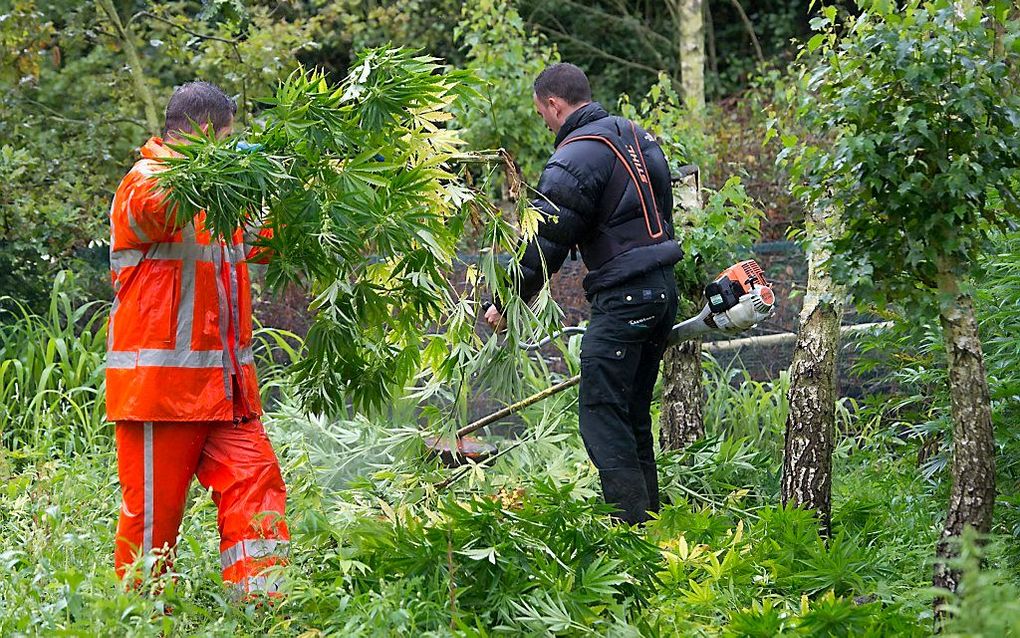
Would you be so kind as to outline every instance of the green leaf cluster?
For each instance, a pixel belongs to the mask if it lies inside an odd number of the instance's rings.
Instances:
[[[408,50],[374,49],[362,53],[343,82],[333,85],[321,72],[297,71],[280,85],[246,138],[256,150],[236,150],[236,140],[194,135],[177,148],[182,157],[169,159],[159,179],[176,206],[178,224],[203,214],[206,226],[222,237],[243,226],[265,226],[273,231],[263,247],[273,255],[266,276],[270,284],[300,283],[312,288],[315,319],[305,342],[306,354],[294,368],[299,390],[310,409],[338,411],[350,401],[358,408],[380,408],[406,387],[417,385],[423,399],[437,392],[441,383],[459,383],[484,367],[495,357],[509,362],[515,357],[497,354],[495,340],[486,345],[473,329],[480,306],[480,283],[498,291],[507,278],[495,254],[520,250],[520,235],[501,212],[459,178],[456,169],[466,163],[499,160],[499,155],[461,153],[458,133],[445,127],[452,105],[477,96],[472,74],[442,67],[434,59]],[[478,264],[467,264],[467,285],[458,289],[449,280],[463,235],[476,227],[487,247]],[[518,336],[530,312],[521,302],[507,308]],[[538,318],[548,324],[559,319],[555,305],[548,299],[538,304]],[[535,225],[524,223],[532,212],[522,206],[520,216],[525,235]]]
[[[1020,212],[1016,189],[1020,159],[1020,104],[1016,68],[1020,58],[1020,24],[1004,18],[1003,4],[909,0],[902,2],[861,2],[861,14],[840,24],[834,7],[828,7],[812,22],[818,32],[806,45],[797,115],[811,137],[803,141],[792,135],[782,136],[796,192],[821,209],[839,209],[846,228],[835,241],[834,275],[850,283],[863,300],[931,303],[937,272],[966,275],[977,257],[988,248],[990,235]]]
[[[517,10],[514,0],[472,0],[463,4],[461,19],[454,33],[465,49],[468,67],[484,81],[481,102],[469,109],[457,109],[457,126],[463,128],[463,138],[474,148],[504,148],[512,154],[525,174],[536,180],[552,149],[553,137],[533,106],[533,82],[548,65],[561,61],[557,48],[527,25]]]

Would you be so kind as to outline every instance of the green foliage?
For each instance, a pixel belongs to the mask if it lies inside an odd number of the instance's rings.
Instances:
[[[650,87],[645,95],[635,104],[627,94],[621,95],[618,103],[620,114],[639,123],[656,137],[663,149],[673,171],[686,164],[696,164],[705,173],[712,171],[716,165],[711,140],[698,118],[689,111],[666,74],[660,73],[655,84]]]
[[[471,108],[458,108],[457,125],[463,129],[463,137],[474,149],[503,148],[511,152],[525,175],[536,180],[551,150],[552,136],[533,106],[533,82],[547,66],[560,61],[556,47],[527,27],[517,11],[513,0],[472,0],[463,5],[462,18],[455,31],[456,36],[466,49],[467,65],[485,82],[482,101]]]
[[[801,72],[804,91],[796,113],[813,135],[825,135],[827,144],[805,145],[789,134],[782,141],[795,156],[791,173],[797,191],[820,209],[839,208],[846,229],[835,241],[834,275],[848,281],[864,299],[929,304],[937,272],[965,275],[979,254],[987,248],[990,234],[1020,210],[1014,190],[1020,164],[1020,96],[1012,69],[1020,58],[1016,21],[1004,22],[996,4],[907,1],[862,3],[863,12],[840,29],[833,6],[812,21],[818,33],[807,43],[806,51],[819,60]]]
[[[338,534],[340,564],[328,561],[324,570],[342,575],[352,595],[363,594],[389,582],[407,580],[420,583],[422,597],[432,597],[429,607],[437,614],[427,622],[435,628],[450,622],[451,613],[488,627],[522,625],[533,631],[554,632],[579,628],[597,629],[614,614],[625,613],[626,608],[613,603],[629,601],[631,606],[641,603],[653,581],[658,552],[632,530],[611,526],[598,509],[572,496],[573,485],[558,486],[541,480],[525,489],[462,501],[446,496],[427,517],[399,509],[382,521],[364,517]],[[360,566],[355,571],[343,568],[350,561]]]
[[[957,565],[962,571],[962,583],[956,595],[951,595],[947,603],[950,615],[942,634],[953,637],[966,636],[978,638],[990,638],[994,636],[1020,636],[1020,587],[1016,579],[996,568],[987,569],[982,567],[982,561],[987,561],[989,553],[975,533],[969,530],[961,538],[961,549]],[[1015,537],[1007,536],[992,540],[993,547],[998,543],[1015,543]]]
[[[54,279],[48,311],[43,315],[36,315],[22,302],[11,297],[0,297],[0,442],[4,448],[17,451],[16,460],[60,451],[66,454],[84,451],[109,440],[106,432],[103,364],[106,350],[106,304],[98,301],[81,302],[73,296],[74,283],[70,273],[62,272]]]
[[[706,375],[705,384],[708,390],[704,411],[705,432],[722,435],[736,439],[746,439],[752,442],[755,448],[766,451],[776,460],[781,458],[786,420],[789,412],[788,395],[790,381],[788,371],[782,371],[777,379],[766,382],[755,381],[748,372],[732,365],[723,368],[711,355],[705,355],[704,370]]]

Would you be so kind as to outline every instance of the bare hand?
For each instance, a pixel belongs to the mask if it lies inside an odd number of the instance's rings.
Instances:
[[[486,311],[484,317],[486,321],[492,328],[496,332],[500,332],[506,328],[506,323],[505,319],[495,305],[491,305]]]

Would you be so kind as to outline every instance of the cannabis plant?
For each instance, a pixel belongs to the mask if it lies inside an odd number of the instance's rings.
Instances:
[[[492,338],[487,343],[474,332],[482,302],[482,284],[498,295],[506,274],[497,255],[515,252],[537,227],[538,213],[522,204],[513,216],[500,211],[457,175],[466,163],[499,164],[504,153],[461,153],[458,133],[444,127],[452,106],[475,98],[475,79],[467,72],[447,69],[432,58],[405,50],[377,49],[362,53],[343,82],[334,85],[322,72],[298,70],[281,84],[240,146],[237,140],[198,136],[189,139],[159,178],[177,207],[177,223],[185,223],[204,210],[207,228],[222,237],[243,226],[269,227],[273,236],[263,243],[273,256],[266,275],[271,286],[296,282],[312,288],[314,320],[306,339],[306,353],[294,367],[300,395],[311,409],[379,408],[406,386],[417,385],[419,398],[436,395],[444,384],[464,388],[471,375],[483,371],[509,384],[515,359]],[[449,279],[465,234],[476,233],[484,247],[475,263],[464,264],[464,281],[453,283]],[[527,334],[526,323],[536,317],[518,301],[508,307],[512,335]],[[549,296],[541,296],[539,316],[548,326],[559,316]],[[454,392],[454,403],[463,405],[467,392]],[[519,228],[507,221],[516,216]]]

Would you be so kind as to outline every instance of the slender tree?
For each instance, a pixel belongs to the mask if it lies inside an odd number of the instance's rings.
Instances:
[[[676,267],[678,287],[682,301],[680,316],[685,317],[701,310],[704,303],[704,286],[721,270],[737,260],[749,258],[752,244],[759,238],[761,213],[753,205],[738,178],[732,176],[719,191],[708,191],[704,205],[699,200],[705,193],[697,191],[682,199],[676,215],[681,222],[677,232],[685,252],[684,258]],[[678,450],[705,436],[703,413],[705,397],[702,381],[702,339],[694,339],[669,348],[664,359],[660,430],[660,444],[664,449]]]
[[[663,359],[663,380],[660,419],[660,447],[665,450],[681,450],[704,436],[702,370],[701,339],[697,338],[668,348]],[[696,175],[691,175],[676,188],[677,200],[676,204],[683,215],[697,215],[702,209],[700,184]],[[683,300],[682,315],[695,311],[702,294],[699,288],[700,281],[695,277],[685,277],[678,283],[683,284],[678,296]]]
[[[934,584],[955,591],[959,574],[946,563],[955,555],[956,540],[968,526],[983,534],[991,528],[995,492],[994,447],[987,379],[970,290],[970,273],[978,255],[988,248],[990,237],[1020,212],[1015,186],[1020,175],[1020,88],[1008,71],[1020,55],[1012,46],[994,55],[997,36],[1016,41],[1018,24],[1001,20],[1005,14],[993,5],[964,2],[910,0],[899,5],[874,3],[838,29],[835,8],[825,8],[814,24],[820,31],[807,43],[806,54],[814,61],[802,75],[805,90],[799,113],[807,129],[832,133],[829,145],[802,146],[790,135],[782,140],[797,158],[793,172],[798,191],[818,207],[840,206],[845,227],[834,240],[833,272],[863,300],[907,305],[912,311],[938,313],[947,354],[953,428],[952,487],[944,531],[938,545]]]
[[[843,290],[833,282],[828,269],[833,231],[838,232],[838,214],[833,211],[815,211],[810,217],[807,228],[810,244],[808,248],[809,270],[807,288],[801,313],[797,344],[790,370],[789,409],[786,426],[781,502],[816,510],[824,533],[828,533],[831,517],[832,455],[835,432],[835,411],[839,331],[843,305]]]
[[[704,81],[705,59],[705,30],[703,0],[671,0],[671,11],[678,17],[679,31],[677,41],[680,62],[681,78],[685,103],[694,111],[699,112],[705,108],[705,85]]]
[[[124,23],[119,14],[113,0],[98,0],[98,5],[113,28],[119,44],[124,52],[135,88],[138,100],[142,103],[147,127],[152,135],[159,135],[161,126],[153,96],[150,90],[130,25]]]

